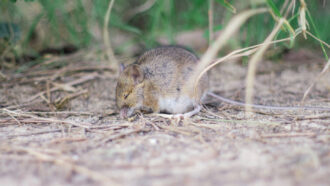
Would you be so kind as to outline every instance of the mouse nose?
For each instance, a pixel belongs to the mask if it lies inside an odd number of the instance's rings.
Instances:
[[[128,117],[128,109],[129,111],[128,107],[122,107],[120,110],[120,118],[122,118],[123,119]]]

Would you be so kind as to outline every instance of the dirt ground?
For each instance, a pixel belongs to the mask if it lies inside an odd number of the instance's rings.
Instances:
[[[21,185],[77,185],[81,186],[90,185],[260,185],[330,185],[330,137],[329,132],[330,112],[305,110],[288,111],[256,110],[254,114],[246,118],[243,108],[223,103],[212,99],[203,111],[190,119],[180,122],[153,115],[140,115],[128,121],[119,119],[115,106],[114,93],[116,77],[103,60],[95,57],[83,51],[69,56],[59,57],[53,56],[44,64],[35,65],[20,73],[3,72],[7,78],[0,83],[0,182],[2,186]],[[274,62],[266,60],[259,64],[256,83],[254,102],[261,105],[292,106],[299,105],[305,91],[321,71],[325,62],[315,54],[306,50],[299,50],[286,53],[281,60]],[[227,62],[216,67],[211,73],[211,86],[213,91],[225,97],[236,100],[244,100],[246,68],[241,62]],[[328,72],[315,85],[305,102],[305,106],[330,107],[330,73]]]

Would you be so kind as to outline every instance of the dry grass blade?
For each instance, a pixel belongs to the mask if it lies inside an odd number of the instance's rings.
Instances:
[[[107,143],[116,139],[122,138],[126,136],[128,136],[135,133],[142,132],[146,132],[150,131],[147,129],[139,128],[137,129],[133,129],[129,131],[123,133],[115,134],[117,135],[112,135],[104,140],[103,140],[102,144],[103,144]]]
[[[25,137],[39,135],[51,133],[61,132],[63,130],[59,129],[54,129],[56,130],[49,130],[37,132],[27,133],[22,134],[10,135],[6,137],[9,139],[19,137]]]
[[[74,93],[68,95],[62,98],[60,98],[56,100],[55,101],[54,103],[55,107],[59,109],[59,108],[63,108],[70,100],[82,95],[86,94],[89,92],[86,90],[81,90],[81,91]]]
[[[84,67],[78,66],[80,67],[66,67],[60,70],[54,71],[49,71],[49,73],[44,75],[53,74],[55,74],[51,76],[50,80],[55,80],[60,77],[65,75],[66,74],[78,72],[85,71],[113,71],[113,69],[108,66],[82,66]],[[27,74],[30,75],[35,75],[35,73],[30,73],[32,74]],[[44,72],[46,71],[41,71]]]
[[[303,116],[299,116],[294,119],[298,120],[306,120],[321,119],[326,119],[330,118],[330,114],[321,114],[317,115]]]
[[[118,73],[119,65],[118,61],[116,58],[113,51],[109,37],[109,32],[108,28],[111,12],[113,5],[115,0],[111,0],[108,7],[105,17],[104,22],[103,34],[104,44],[106,48],[106,52],[108,59],[109,61],[110,59],[110,66],[113,67]]]
[[[195,68],[194,72],[189,81],[191,81],[187,83],[187,89],[190,90],[196,90],[199,79],[198,78],[200,74],[211,62],[215,57],[220,49],[224,46],[229,39],[240,27],[248,18],[256,14],[263,13],[267,11],[267,9],[263,8],[259,8],[261,9],[249,10],[244,12],[233,17],[229,22],[230,23],[225,29],[223,32],[217,39],[208,49],[204,55],[202,57],[200,62],[196,68]]]
[[[145,3],[131,10],[127,13],[126,20],[128,20],[135,16],[137,14],[144,12],[148,10],[155,4],[156,0],[147,0]]]
[[[2,77],[2,79],[7,79],[6,75],[4,75],[1,71],[0,74],[0,81]]]
[[[316,78],[313,82],[307,89],[305,92],[303,97],[301,101],[302,103],[302,105],[305,100],[307,96],[311,90],[313,86],[314,86],[317,81],[319,81],[322,76],[329,70],[330,66],[330,60],[328,60],[328,61],[324,67],[322,71]]]
[[[282,15],[285,9],[285,8],[289,8],[287,7],[289,0],[285,0],[285,1],[280,11],[280,12]]]
[[[83,128],[88,129],[91,127],[91,124],[85,123],[81,123],[65,120],[61,120],[54,118],[45,118],[36,116],[22,112],[13,111],[6,109],[1,109],[3,112],[9,114],[7,115],[12,115],[26,117],[33,118],[38,120],[45,121],[51,123],[55,123],[68,124],[74,126]]]
[[[52,115],[89,115],[100,114],[98,113],[89,112],[69,111],[62,111],[46,112],[39,112],[34,111],[30,112],[26,112],[24,113],[35,114],[41,115],[39,114]]]
[[[245,56],[249,56],[255,52],[256,52],[259,47],[266,45],[279,43],[291,40],[293,38],[289,37],[287,38],[286,38],[269,42],[265,42],[257,45],[255,45],[241,49],[236,50],[223,57],[218,59],[202,71],[198,78],[199,79],[201,78],[203,74],[204,74],[218,64],[224,62],[225,60],[229,60]],[[294,36],[296,36],[300,33],[298,33]]]
[[[18,125],[22,125],[22,124],[18,119],[14,117],[12,113],[8,112],[5,114],[8,114]]]
[[[290,137],[314,137],[317,135],[314,133],[309,133],[311,132],[307,133],[308,132],[304,133],[286,133],[270,134],[264,134],[260,136],[263,138],[275,138]]]
[[[301,3],[299,11],[299,23],[301,27],[303,34],[304,38],[307,39],[306,33],[307,27],[306,28],[307,23],[306,18],[306,4],[304,0],[300,0],[300,5]]]
[[[50,89],[49,92],[51,92],[59,90],[66,87],[66,88],[70,87],[74,88],[72,86],[80,84],[85,82],[88,81],[95,79],[95,78],[99,76],[98,75],[93,73],[94,74],[90,74],[86,76],[80,77],[82,78],[77,79],[65,84],[65,85],[60,86],[56,86]],[[27,102],[30,102],[45,94],[46,92],[47,94],[47,90],[45,91],[43,91],[29,98]]]
[[[246,81],[246,95],[245,100],[247,104],[245,108],[246,112],[247,113],[251,113],[252,109],[251,105],[253,102],[253,91],[254,81],[255,77],[256,69],[258,63],[261,59],[264,53],[267,49],[269,45],[270,44],[268,44],[261,46],[258,50],[252,57],[249,62],[248,71]],[[284,18],[280,19],[277,25],[269,35],[264,42],[265,43],[269,43],[274,38],[276,34],[282,26],[284,22]]]
[[[330,45],[327,43],[318,38],[308,31],[305,32],[312,37],[314,39],[323,44],[327,47],[330,48]]]

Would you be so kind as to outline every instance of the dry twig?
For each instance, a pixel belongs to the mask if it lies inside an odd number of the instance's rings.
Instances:
[[[316,135],[315,133],[307,132],[305,133],[285,133],[269,134],[262,134],[261,137],[264,138],[276,138],[291,137],[315,137]]]
[[[54,129],[56,130],[47,130],[38,132],[26,133],[22,134],[10,135],[6,137],[9,139],[19,137],[25,137],[39,135],[51,133],[61,132],[63,130],[59,129]]]
[[[142,132],[146,132],[150,131],[148,129],[138,128],[137,129],[133,129],[129,131],[121,133],[114,135],[112,135],[104,140],[103,140],[102,144],[103,144],[107,143],[116,139],[122,138],[135,133]]]
[[[44,118],[36,116],[29,114],[27,114],[23,112],[12,111],[4,108],[5,109],[1,109],[3,112],[17,116],[28,117],[36,119],[41,121],[45,121],[51,123],[69,124],[70,125],[87,129],[90,129],[91,125],[92,124],[86,123],[81,123],[65,120],[61,120],[53,118]]]
[[[90,74],[86,76],[84,76],[78,79],[72,81],[65,84],[65,86],[56,86],[50,89],[49,92],[53,92],[64,88],[65,87],[69,86],[70,87],[81,84],[88,81],[95,79],[97,76],[98,78],[98,74],[93,73],[91,74]],[[43,95],[48,91],[43,91],[29,98],[27,102],[31,102],[36,99],[42,95]]]

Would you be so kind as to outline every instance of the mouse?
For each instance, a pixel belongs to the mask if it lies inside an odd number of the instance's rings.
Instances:
[[[163,113],[172,114],[176,117],[183,118],[190,117],[198,113],[201,109],[201,105],[208,95],[222,102],[240,106],[246,106],[246,103],[236,101],[228,99],[209,91],[209,80],[208,73],[205,73],[199,81],[195,90],[193,86],[187,86],[190,79],[194,75],[194,71],[199,62],[199,58],[191,51],[181,46],[162,46],[144,52],[135,62],[126,67],[122,65],[116,87],[116,104],[120,112],[120,118],[126,118],[131,117],[136,111],[140,111],[152,113]],[[260,109],[281,110],[307,110],[330,111],[330,107],[320,107],[296,106],[292,107],[288,106],[273,106],[250,104],[252,108]]]
[[[121,118],[128,118],[138,111],[153,113],[162,113],[171,114],[182,117],[190,117],[201,110],[201,105],[207,94],[209,87],[209,78],[207,73],[202,76],[197,86],[197,92],[189,89],[186,85],[191,77],[195,68],[199,62],[199,58],[192,51],[180,46],[161,46],[149,50],[145,52],[133,63],[125,67],[126,66],[121,65],[121,71],[117,81],[116,90],[116,103]]]

